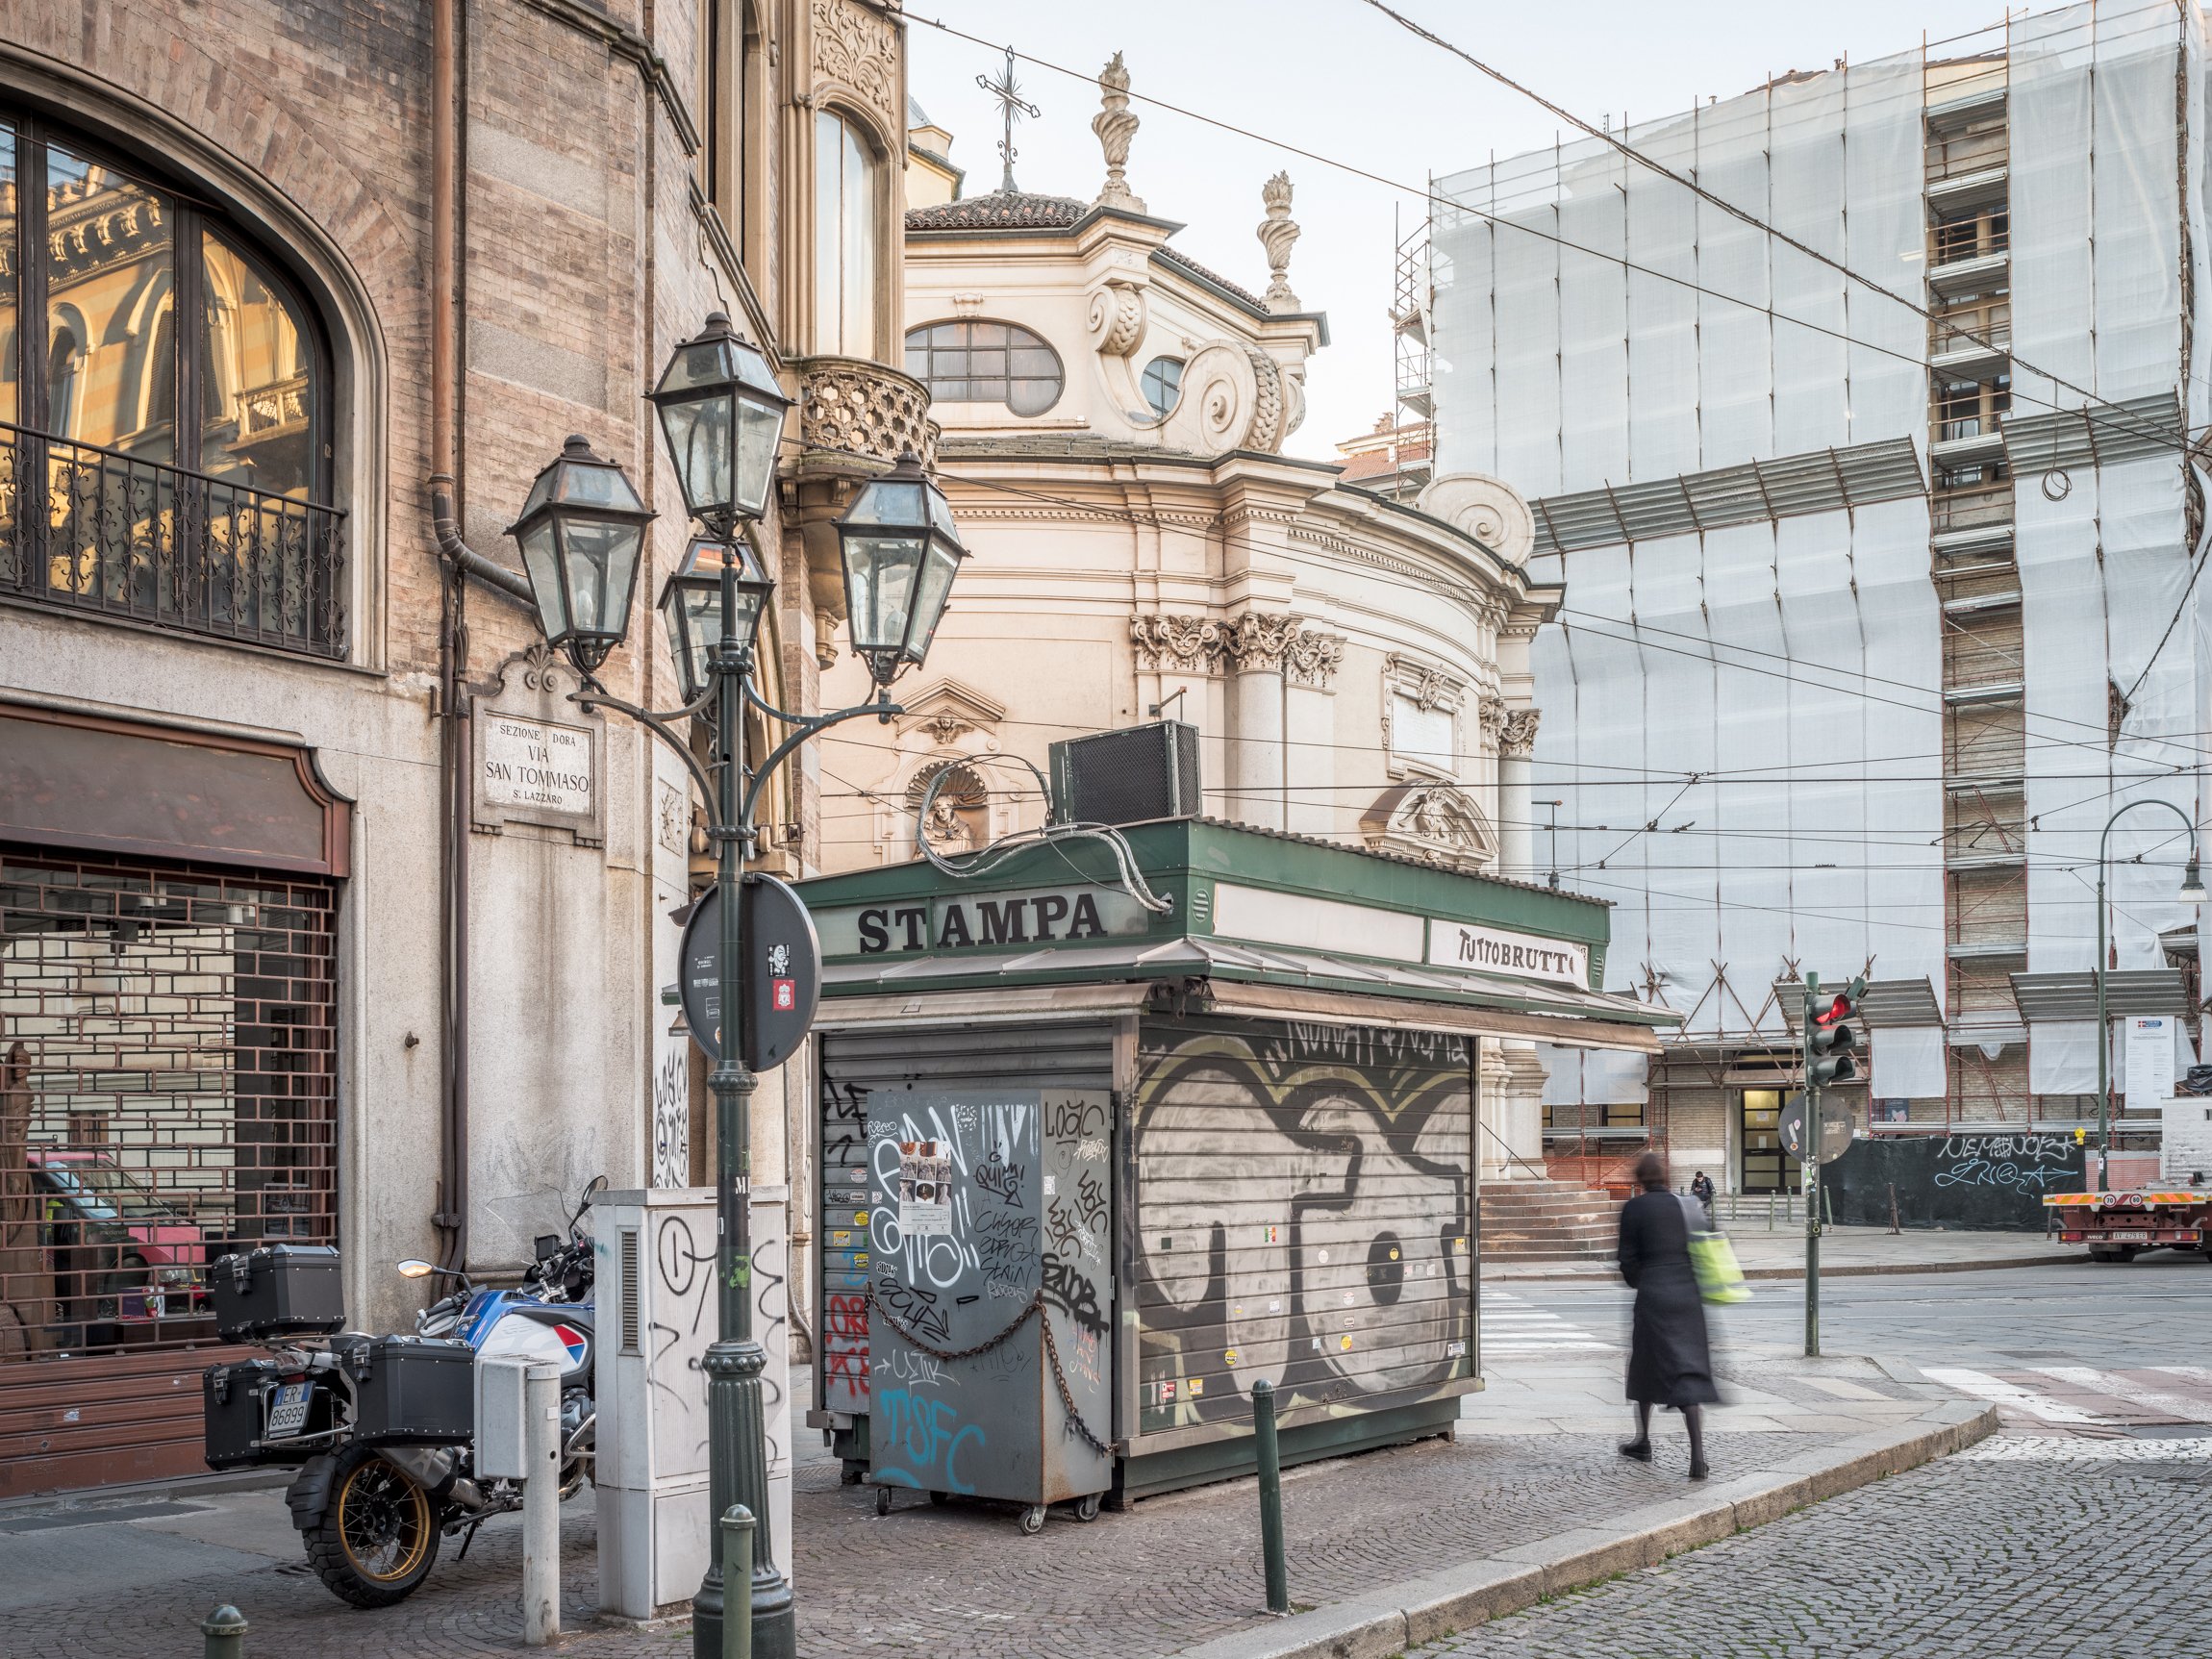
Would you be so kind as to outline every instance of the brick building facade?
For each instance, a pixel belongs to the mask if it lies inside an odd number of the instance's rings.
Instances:
[[[781,496],[762,529],[783,566],[763,639],[764,691],[786,708],[812,709],[842,608],[828,524],[856,477],[928,440],[925,392],[895,368],[905,79],[901,19],[871,0],[0,0],[0,1495],[171,1472],[197,1464],[197,1416],[145,1401],[185,1397],[214,1338],[187,1268],[217,1248],[284,1237],[340,1244],[353,1320],[390,1329],[415,1302],[388,1264],[407,1254],[512,1269],[592,1175],[621,1187],[689,1183],[708,1140],[695,1062],[657,991],[674,978],[675,909],[706,855],[684,768],[624,722],[583,711],[517,596],[440,557],[430,480],[449,474],[459,536],[476,555],[515,568],[504,528],[567,433],[618,461],[658,512],[627,642],[600,675],[618,697],[666,707],[674,680],[651,603],[687,541],[680,497],[641,400],[674,346],[718,308],[767,349],[793,397]],[[817,820],[810,764],[768,807],[772,867],[805,868]],[[760,1095],[756,1178],[787,1179],[785,1119],[805,1110],[797,1065]],[[560,790],[515,790],[514,768],[551,746],[583,761]],[[61,1426],[63,1401],[137,1402],[103,1425]]]

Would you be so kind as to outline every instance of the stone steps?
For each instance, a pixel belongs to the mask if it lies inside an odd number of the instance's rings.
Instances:
[[[1610,1256],[1616,1244],[1618,1202],[1602,1190],[1578,1188],[1562,1183],[1529,1181],[1493,1184],[1485,1188],[1481,1196],[1482,1256],[1491,1261],[1542,1262],[1597,1261]]]

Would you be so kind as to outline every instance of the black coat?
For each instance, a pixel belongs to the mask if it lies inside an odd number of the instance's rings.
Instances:
[[[1631,1400],[1676,1407],[1719,1401],[1713,1377],[1706,1320],[1688,1252],[1688,1225],[1679,1197],[1659,1190],[1635,1196],[1624,1205],[1620,1216],[1618,1258],[1622,1276],[1636,1292],[1625,1395]]]

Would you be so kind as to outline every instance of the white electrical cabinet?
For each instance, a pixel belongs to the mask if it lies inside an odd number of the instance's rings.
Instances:
[[[596,1515],[602,1607],[616,1616],[642,1619],[691,1599],[706,1568],[709,1531],[709,1423],[703,1358],[716,1334],[716,1213],[712,1188],[604,1192],[593,1199],[596,1268]],[[791,1572],[792,1457],[789,1367],[788,1188],[755,1188],[751,1201],[754,1331],[767,1354],[763,1388],[768,1456],[773,1557],[788,1579]]]

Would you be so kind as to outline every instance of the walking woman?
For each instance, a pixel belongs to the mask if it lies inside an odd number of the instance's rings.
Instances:
[[[1691,1445],[1690,1479],[1703,1480],[1709,1472],[1703,1446],[1702,1406],[1720,1400],[1712,1373],[1707,1327],[1698,1288],[1688,1251],[1689,1230],[1684,1202],[1669,1191],[1666,1164],[1656,1152],[1646,1152],[1638,1160],[1634,1175],[1645,1191],[1623,1205],[1619,1223],[1618,1259],[1622,1277],[1636,1292],[1625,1395],[1637,1407],[1637,1437],[1620,1447],[1622,1456],[1651,1461],[1650,1418],[1655,1404],[1680,1409]]]

